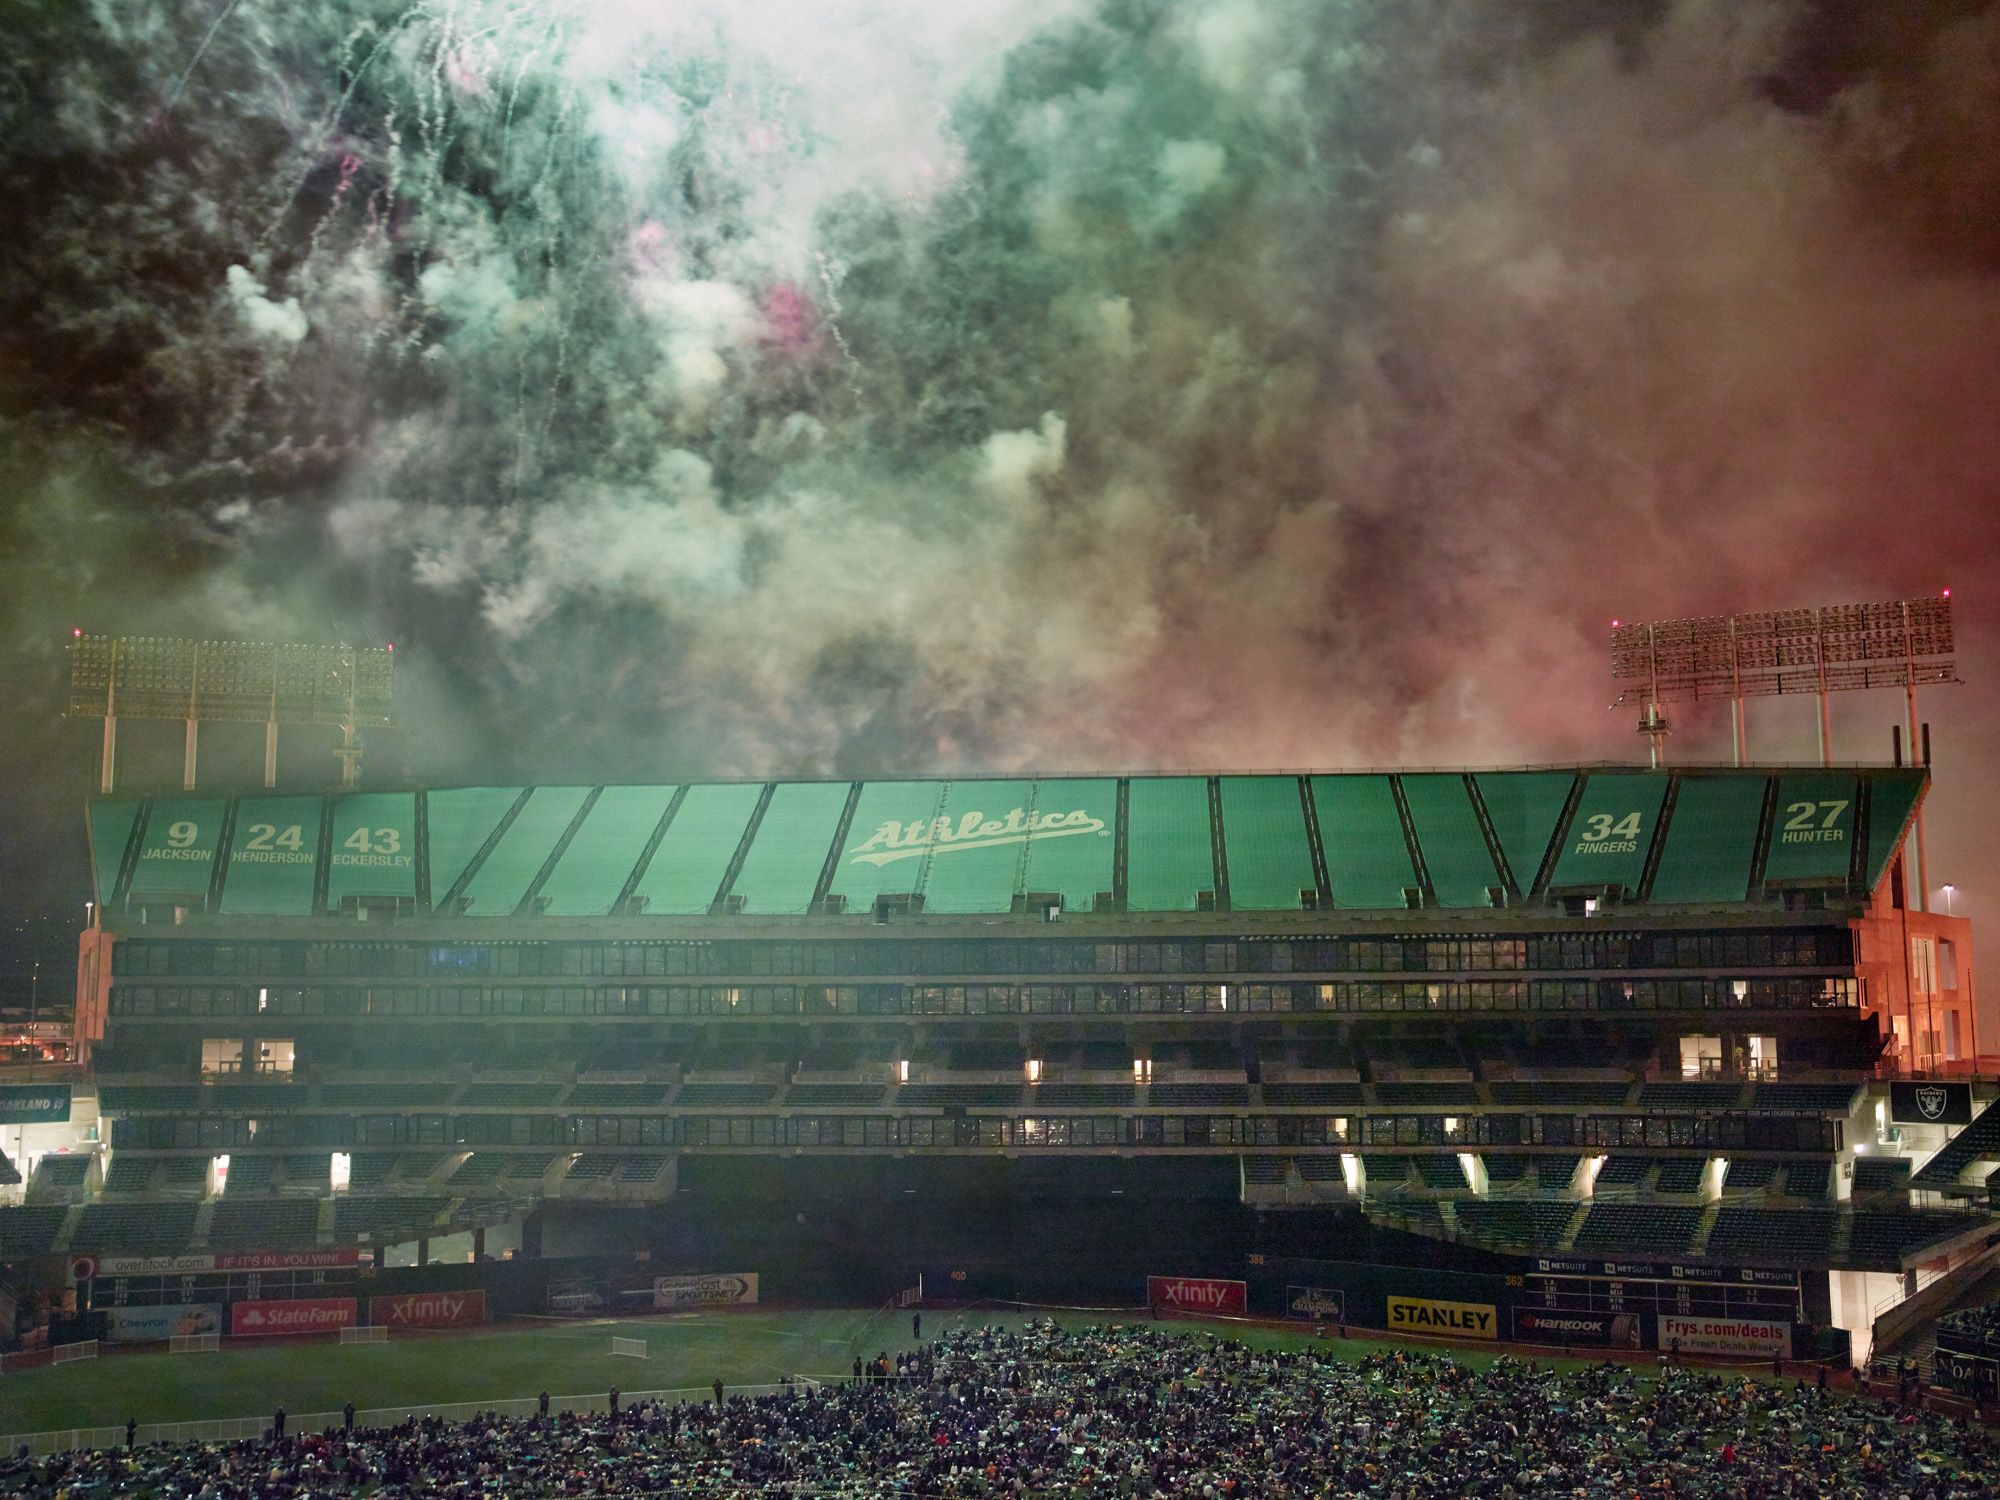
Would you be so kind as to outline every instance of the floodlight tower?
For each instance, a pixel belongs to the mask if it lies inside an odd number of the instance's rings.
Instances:
[[[195,786],[199,728],[202,722],[262,723],[265,727],[264,786],[275,786],[279,726],[284,723],[332,726],[341,729],[342,785],[353,785],[360,774],[361,730],[391,725],[393,645],[382,648],[95,636],[73,631],[67,716],[103,718],[100,790],[107,795],[114,789],[118,719],[124,717],[185,722],[183,786]]]
[[[1733,763],[1742,767],[1748,756],[1746,698],[1811,692],[1817,696],[1818,755],[1823,766],[1833,763],[1830,693],[1900,686],[1904,691],[1912,762],[1929,763],[1928,745],[1917,716],[1917,686],[1957,683],[1949,588],[1936,595],[1907,600],[1642,623],[1612,622],[1612,676],[1624,686],[1614,707],[1643,704],[1640,732],[1648,738],[1654,767],[1661,763],[1666,724],[1660,708],[1664,702],[1727,698],[1731,705]],[[1928,909],[1927,856],[1921,805],[1916,823],[1920,909]]]

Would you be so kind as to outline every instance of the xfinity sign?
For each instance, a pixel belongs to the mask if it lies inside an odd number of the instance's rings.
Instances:
[[[1212,1278],[1148,1276],[1147,1288],[1149,1304],[1172,1311],[1217,1314],[1243,1314],[1247,1309],[1247,1282]]]

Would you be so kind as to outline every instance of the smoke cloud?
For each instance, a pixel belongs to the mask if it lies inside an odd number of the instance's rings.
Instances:
[[[2000,363],[1999,10],[1970,0],[1881,8],[1766,0],[813,0],[571,4],[125,0],[63,10],[10,5],[16,56],[0,83],[0,201],[15,229],[0,272],[11,632],[32,680],[53,682],[60,627],[398,641],[408,727],[381,773],[432,779],[1097,767],[1510,763],[1636,752],[1629,724],[1603,711],[1608,620],[1897,596],[1973,577],[2000,552]],[[1936,698],[1945,810],[2000,793],[1991,680]],[[1937,831],[1933,864],[1970,891],[2000,883],[1996,836],[1960,817]],[[1879,758],[1894,704],[1843,704],[1843,749]],[[1810,719],[1760,715],[1761,754],[1808,757]],[[1967,659],[1994,644],[1996,608],[1962,585]],[[1715,755],[1727,731],[1691,714],[1678,751]],[[40,703],[14,726],[25,747],[47,745]]]

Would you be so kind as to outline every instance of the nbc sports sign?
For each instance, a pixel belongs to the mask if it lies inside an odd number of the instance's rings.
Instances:
[[[242,1301],[231,1306],[230,1332],[232,1336],[259,1336],[292,1335],[332,1331],[354,1326],[357,1320],[357,1299],[337,1298]]]
[[[713,1306],[748,1305],[758,1302],[758,1273],[738,1274],[688,1275],[657,1277],[653,1283],[653,1307],[660,1310]]]
[[[475,1326],[486,1322],[485,1294],[482,1289],[462,1291],[443,1291],[377,1296],[369,1298],[368,1321],[371,1326],[394,1328],[429,1328]]]
[[[1247,1311],[1247,1285],[1244,1281],[1209,1278],[1149,1276],[1147,1280],[1148,1303],[1173,1311],[1201,1313],[1242,1314]]]

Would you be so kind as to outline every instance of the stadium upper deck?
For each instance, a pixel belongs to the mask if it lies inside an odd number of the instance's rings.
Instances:
[[[1190,776],[458,788],[446,790],[99,800],[88,818],[98,903],[114,924],[163,916],[262,919],[357,911],[465,917],[469,928],[501,917],[849,917],[896,910],[927,915],[1076,914],[1482,912],[1591,899],[1669,909],[1745,907],[1815,891],[1814,904],[1867,901],[1897,851],[1925,780],[1921,770],[1644,770],[1601,768],[1470,773]]]

